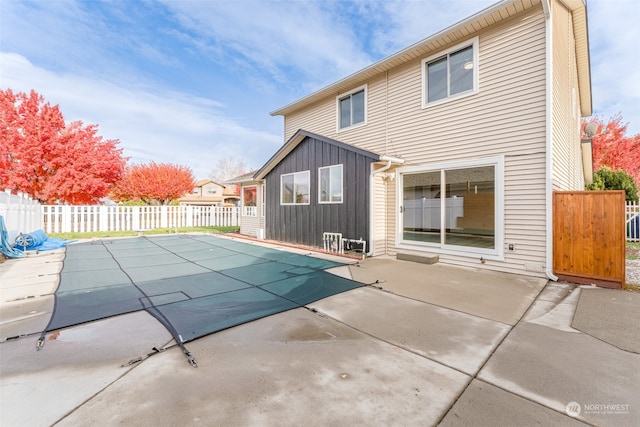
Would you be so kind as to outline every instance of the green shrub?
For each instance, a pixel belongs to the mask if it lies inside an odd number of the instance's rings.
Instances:
[[[614,171],[607,167],[601,167],[598,171],[594,173],[593,183],[584,187],[588,190],[624,190],[625,192],[627,201],[637,201],[639,200],[637,187],[632,177],[623,170]]]

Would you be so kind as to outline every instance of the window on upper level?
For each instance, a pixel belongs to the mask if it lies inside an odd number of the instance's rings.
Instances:
[[[326,203],[343,203],[343,168],[342,164],[335,165],[319,168],[319,203],[323,204]]]
[[[456,46],[440,54],[422,60],[423,86],[423,108],[449,100],[471,95],[477,92],[478,88],[478,37],[470,41]]]
[[[366,123],[366,94],[367,88],[366,85],[357,88],[350,92],[337,97],[338,125],[338,130],[349,128],[353,126]]]

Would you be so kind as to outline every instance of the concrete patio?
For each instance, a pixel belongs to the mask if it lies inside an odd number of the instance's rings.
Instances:
[[[439,265],[424,265],[384,257],[334,269],[335,273],[370,285],[216,333],[186,344],[199,363],[194,369],[176,347],[129,366],[125,362],[173,342],[170,333],[147,312],[136,312],[49,333],[43,350],[35,351],[37,338],[51,316],[64,251],[54,251],[0,264],[0,420],[1,426],[78,425],[368,425],[640,425],[640,294],[550,282],[542,279]]]

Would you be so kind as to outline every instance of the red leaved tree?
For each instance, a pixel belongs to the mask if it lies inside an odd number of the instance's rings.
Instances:
[[[13,92],[9,89],[0,91],[0,189],[25,192],[43,203],[94,204],[107,195],[113,183],[120,179],[127,161],[122,156],[122,149],[117,148],[118,140],[104,140],[97,133],[97,125],[83,126],[82,122],[77,121],[66,125],[58,106],[53,106],[44,102],[44,98],[32,90],[30,94]]]
[[[191,192],[195,185],[195,180],[191,169],[185,166],[151,162],[147,164],[134,165],[127,167],[121,180],[116,184],[111,193],[111,198],[117,202],[128,201],[141,201],[149,205],[164,205]]]
[[[583,120],[583,125],[590,121],[597,125],[597,129],[592,139],[594,170],[598,170],[604,166],[608,167],[614,171],[620,170],[624,171],[633,178],[637,186],[640,187],[640,134],[629,136],[626,135],[627,125],[622,123],[622,118],[621,114],[617,114],[609,119],[606,123],[598,118],[587,120]]]

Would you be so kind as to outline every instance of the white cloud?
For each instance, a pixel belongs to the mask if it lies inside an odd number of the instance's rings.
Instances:
[[[303,86],[304,91],[314,90],[339,78],[358,70],[372,62],[371,57],[362,49],[348,22],[341,22],[318,2],[260,2],[256,1],[228,2],[187,2],[163,1],[164,5],[175,13],[177,20],[194,35],[191,42],[203,49],[205,54],[212,55],[228,65],[231,61],[245,72],[263,76],[265,80],[284,85]],[[292,79],[292,74],[298,77]]]
[[[622,113],[624,122],[629,122],[627,135],[640,134],[640,57],[637,46],[640,39],[640,28],[637,21],[640,16],[640,2],[633,0],[593,0],[588,3],[589,32],[594,114],[605,120],[617,113]]]
[[[86,124],[95,123],[100,125],[99,134],[108,139],[119,139],[126,155],[132,157],[131,162],[166,162],[190,166],[198,178],[207,177],[218,157],[233,157],[245,159],[249,166],[258,167],[282,144],[282,136],[244,126],[223,115],[224,106],[213,100],[195,97],[159,88],[126,87],[105,81],[67,74],[59,74],[36,67],[21,55],[1,53],[2,71],[2,86],[17,91],[27,92],[34,89],[52,104],[59,104],[67,122],[81,120]]]

